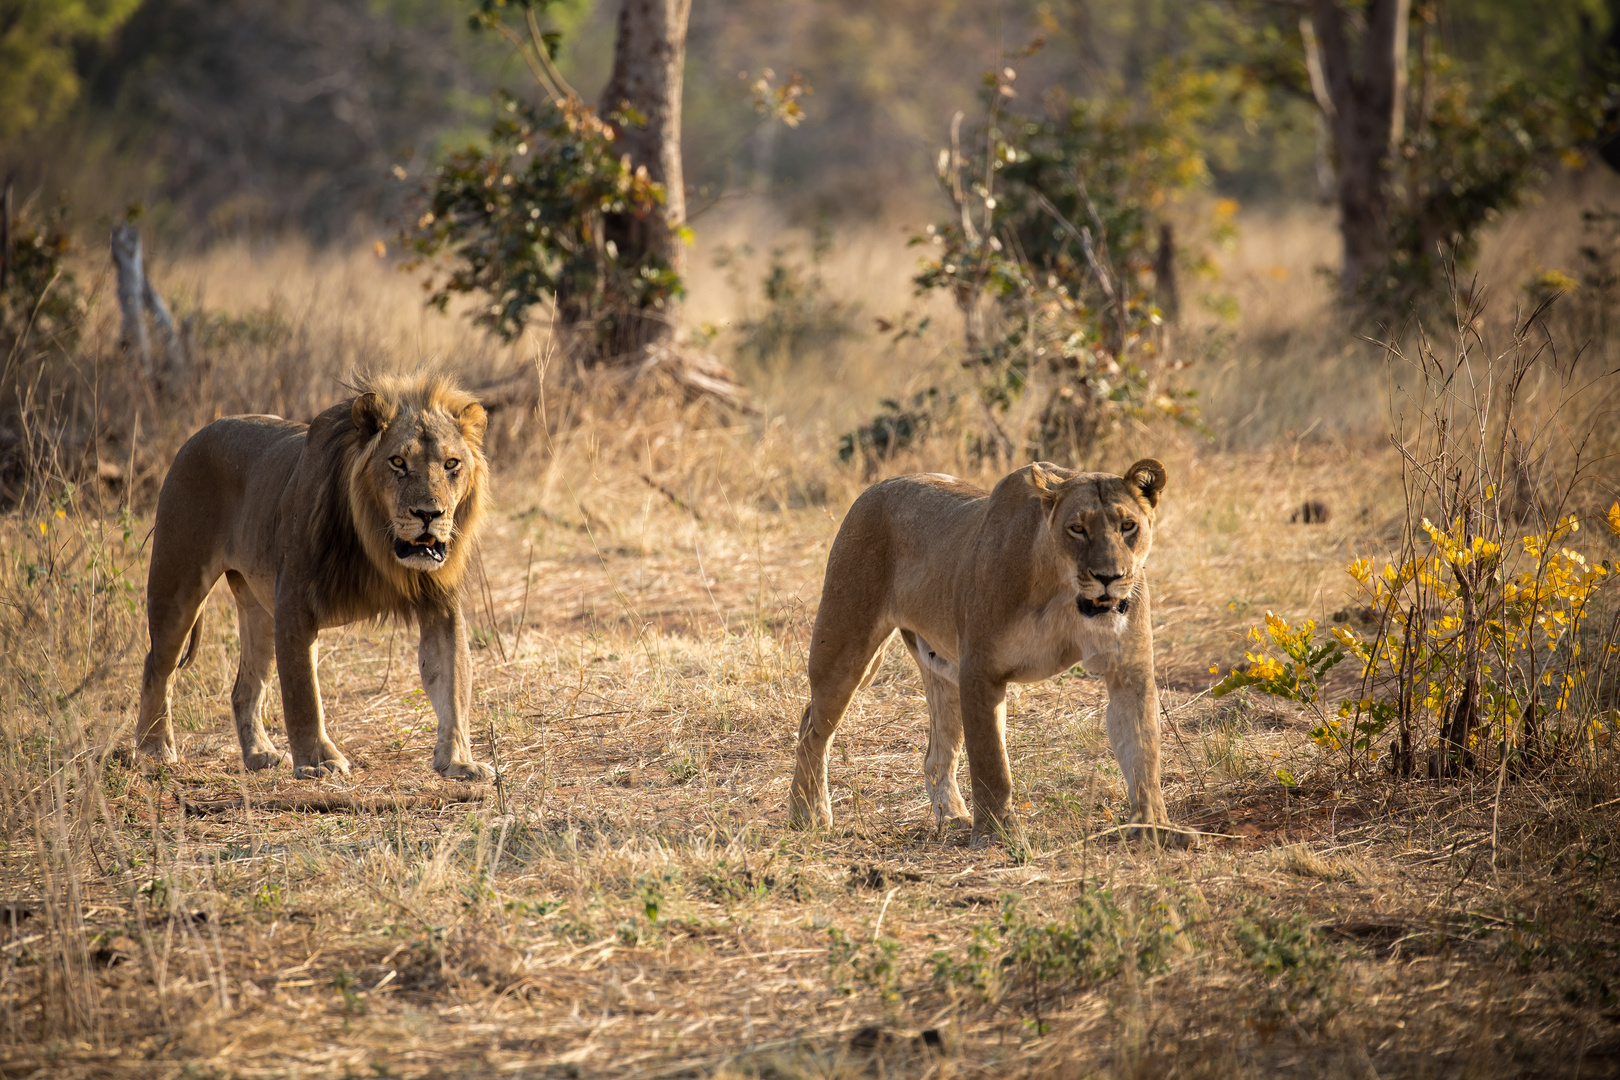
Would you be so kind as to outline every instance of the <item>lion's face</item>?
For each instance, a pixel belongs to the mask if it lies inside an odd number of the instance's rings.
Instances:
[[[1132,465],[1122,478],[1088,475],[1064,481],[1056,490],[1057,500],[1049,519],[1049,530],[1058,549],[1074,567],[1079,590],[1078,607],[1083,615],[1126,614],[1141,577],[1141,570],[1151,547],[1155,507],[1166,478],[1164,467],[1155,459],[1144,459]]]
[[[479,483],[484,469],[481,444],[485,423],[484,410],[476,403],[463,405],[457,413],[436,404],[420,409],[402,405],[390,416],[384,416],[388,406],[371,393],[356,399],[353,408],[357,428],[377,433],[356,466],[389,533],[385,538],[397,566],[430,574],[443,568],[460,531],[465,527],[463,503]]]

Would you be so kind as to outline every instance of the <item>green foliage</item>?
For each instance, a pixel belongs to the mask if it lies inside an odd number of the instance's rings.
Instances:
[[[854,994],[858,986],[875,994],[887,1004],[898,1002],[900,995],[900,973],[898,963],[903,944],[889,937],[853,939],[836,927],[828,927],[828,951],[829,977],[834,987],[845,993]]]
[[[1571,147],[1592,137],[1602,122],[1602,96],[1599,88],[1523,77],[1480,91],[1458,76],[1444,56],[1437,63],[1426,121],[1409,133],[1393,160],[1406,164],[1396,168],[1388,226],[1388,260],[1382,273],[1369,274],[1362,287],[1363,298],[1375,312],[1395,314],[1446,302],[1448,266],[1470,267],[1477,255],[1481,231],[1504,212],[1518,206],[1560,154],[1576,165],[1583,161]]]
[[[107,38],[123,24],[140,4],[140,0],[0,0],[0,140],[12,138],[46,125],[61,115],[78,96],[81,82],[75,69],[75,48]]]
[[[830,246],[830,233],[819,229],[807,263],[790,257],[787,248],[773,248],[765,278],[761,284],[763,307],[740,319],[735,327],[737,356],[764,369],[783,366],[807,354],[824,350],[853,335],[859,305],[838,300],[829,294],[819,266]],[[723,269],[748,252],[746,247],[738,250],[722,249],[714,263]]]
[[[78,336],[85,303],[74,275],[66,266],[71,247],[64,207],[37,223],[27,214],[15,214],[11,224],[8,276],[4,290],[0,292],[0,357],[6,356],[23,336],[33,343],[49,343],[63,349],[71,348]]]
[[[951,404],[949,395],[942,395],[937,387],[930,387],[913,395],[908,407],[893,399],[880,399],[880,412],[867,423],[840,437],[838,452],[839,460],[848,463],[858,456],[865,461],[885,460],[924,436],[934,424],[939,413]]]
[[[1183,936],[1181,914],[1171,903],[1157,902],[1137,916],[1119,907],[1109,889],[1083,892],[1060,918],[1044,919],[1027,914],[1017,893],[1004,896],[1001,917],[998,923],[977,927],[962,959],[942,951],[932,954],[935,984],[993,1001],[1022,994],[1038,1033],[1045,1030],[1040,1017],[1047,997],[1077,990],[1110,978],[1131,966],[1143,976],[1163,972]]]
[[[939,176],[957,214],[913,239],[929,249],[915,281],[919,292],[948,291],[965,316],[966,367],[978,373],[981,399],[993,414],[1007,416],[1026,393],[1040,392],[1031,431],[1010,433],[997,426],[988,437],[996,454],[1074,459],[1128,418],[1167,416],[1190,422],[1195,412],[1161,378],[1165,366],[1163,318],[1153,290],[1167,286],[1154,275],[1162,213],[1173,199],[1209,178],[1196,131],[1212,100],[1213,80],[1166,66],[1158,71],[1146,100],[1053,98],[1041,116],[1004,114],[1002,103],[1014,96],[1012,67],[985,77],[986,120],[965,142],[988,147],[982,159],[963,158],[959,142],[940,154]]]
[[[1332,996],[1341,956],[1323,942],[1306,915],[1275,916],[1259,908],[1251,908],[1244,917],[1237,918],[1233,930],[1240,949],[1249,968],[1268,984],[1264,1011],[1294,1014],[1308,1000],[1322,1001]]]
[[[535,305],[554,300],[561,325],[584,330],[600,349],[609,347],[615,329],[628,317],[662,310],[685,292],[679,277],[657,256],[620,251],[605,233],[609,215],[640,219],[657,218],[665,201],[664,188],[617,151],[613,127],[574,97],[536,107],[502,93],[498,118],[484,146],[470,146],[452,155],[437,169],[426,196],[426,207],[404,239],[424,259],[449,256],[446,274],[430,282],[430,303],[444,310],[455,294],[481,294],[485,301],[473,310],[473,321],[508,340],[521,334]],[[615,114],[608,119],[615,125],[641,123],[640,117]]]

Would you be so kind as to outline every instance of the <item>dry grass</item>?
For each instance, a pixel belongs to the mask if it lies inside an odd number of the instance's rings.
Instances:
[[[502,782],[482,803],[375,813],[276,812],[258,801],[287,792],[431,793],[432,712],[415,682],[412,631],[364,624],[328,634],[319,672],[335,737],[357,766],[353,779],[312,784],[241,772],[226,705],[235,662],[235,618],[219,595],[207,611],[200,660],[174,688],[182,764],[143,774],[115,750],[128,744],[141,649],[148,486],[135,485],[127,531],[117,516],[128,489],[79,489],[0,519],[0,814],[0,1074],[67,1076],[1414,1076],[1611,1075],[1620,1070],[1620,892],[1614,880],[1620,810],[1609,752],[1531,781],[1438,784],[1340,778],[1305,735],[1303,717],[1266,699],[1208,698],[1208,666],[1241,656],[1241,632],[1264,610],[1322,618],[1342,603],[1344,563],[1386,541],[1401,508],[1393,455],[1380,447],[1376,395],[1360,419],[1309,428],[1323,383],[1297,373],[1282,405],[1230,436],[1243,414],[1216,401],[1223,439],[1136,431],[1107,449],[1108,462],[1157,451],[1172,473],[1153,560],[1168,795],[1174,817],[1211,834],[1190,854],[1131,847],[1112,838],[1125,796],[1102,729],[1103,687],[1078,674],[1016,691],[1007,736],[1028,843],[1016,852],[932,835],[920,778],[925,713],[917,674],[895,649],[845,721],[832,761],[836,829],[808,835],[785,830],[786,787],[823,560],[841,512],[863,483],[830,452],[837,426],[905,378],[852,348],[838,374],[796,372],[767,393],[767,420],[715,429],[676,409],[610,416],[587,395],[551,405],[549,430],[514,442],[497,471],[499,506],[483,556],[490,594],[469,604],[477,628],[475,747],[498,761]],[[412,284],[386,276],[373,258],[224,252],[173,269],[213,310],[260,313],[279,295],[288,330],[268,347],[233,338],[197,391],[138,446],[156,464],[167,440],[220,407],[312,412],[352,364],[407,365],[426,352],[490,373],[524,362],[415,309]],[[1272,275],[1252,286],[1257,325],[1227,347],[1232,392],[1299,351],[1244,356],[1291,316],[1262,306]],[[999,963],[1013,941],[1038,952],[1050,926],[1093,943],[1039,982]],[[976,467],[951,445],[931,443],[906,463],[968,473]],[[1327,525],[1289,526],[1289,513],[1307,498],[1333,507]],[[182,803],[246,797],[242,809],[188,817]],[[859,297],[861,255],[833,275]],[[1276,237],[1253,265],[1308,247]],[[1307,322],[1319,295],[1303,291],[1293,316]]]

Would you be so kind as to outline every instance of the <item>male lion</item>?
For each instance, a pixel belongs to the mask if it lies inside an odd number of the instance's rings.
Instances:
[[[1158,460],[1142,459],[1121,477],[1036,463],[1007,475],[989,493],[942,473],[899,477],[872,486],[855,501],[833,541],[809,657],[811,699],[802,717],[790,801],[791,820],[797,825],[826,825],[832,818],[825,766],[832,737],[853,693],[873,677],[885,643],[896,630],[920,669],[931,720],[925,775],[937,824],[968,816],[954,773],[965,736],[973,800],[973,839],[1012,829],[1010,769],[1005,746],[1006,684],[1041,681],[1081,663],[1104,677],[1109,693],[1106,729],[1128,786],[1135,834],[1176,843],[1187,835],[1171,828],[1160,788],[1160,755],[1148,585],[1143,571],[1166,471]]]
[[[326,733],[316,673],[318,631],[385,614],[415,620],[420,626],[419,669],[439,721],[433,768],[446,779],[491,780],[492,768],[472,760],[468,729],[472,687],[468,636],[459,597],[483,512],[488,470],[481,446],[488,418],[477,400],[433,375],[375,381],[305,425],[266,415],[227,417],[207,425],[181,447],[160,491],[148,584],[150,650],[145,661],[136,736],[138,752],[169,763],[177,758],[168,698],[170,675],[196,656],[200,608],[222,573],[230,584],[238,610],[242,651],[231,701],[245,767],[254,771],[283,761],[265,732],[258,710],[273,657],[279,670],[283,710],[296,778],[349,772],[349,763]]]

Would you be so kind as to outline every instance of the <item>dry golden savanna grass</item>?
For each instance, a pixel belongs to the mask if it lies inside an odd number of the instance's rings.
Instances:
[[[97,406],[134,467],[134,483],[49,487],[0,523],[0,808],[0,1074],[7,1076],[1602,1076],[1620,1071],[1620,907],[1616,768],[1606,741],[1542,774],[1441,783],[1345,773],[1308,738],[1309,717],[1276,699],[1207,694],[1263,611],[1326,621],[1345,604],[1350,559],[1387,553],[1403,515],[1387,372],[1367,349],[1328,331],[1327,289],[1313,277],[1331,232],[1323,218],[1252,215],[1224,271],[1244,313],[1234,326],[1196,315],[1182,333],[1207,363],[1187,374],[1208,392],[1209,434],[1131,427],[1082,465],[1117,468],[1148,452],[1171,471],[1152,561],[1167,795],[1174,818],[1208,833],[1191,853],[1120,843],[1125,794],[1102,727],[1102,684],[1078,672],[1014,692],[1007,735],[1026,840],[1014,850],[933,834],[920,777],[926,718],[917,673],[895,647],[840,728],[832,763],[835,828],[789,832],[784,803],[826,548],[865,475],[836,461],[836,439],[885,397],[955,376],[945,336],[893,346],[870,327],[910,305],[902,231],[836,238],[820,269],[832,298],[861,304],[856,331],[824,354],[754,371],[763,413],[725,426],[673,405],[624,414],[577,388],[502,445],[481,577],[466,604],[476,628],[474,746],[502,779],[473,802],[429,771],[434,718],[416,680],[411,629],[361,624],[325,635],[319,673],[333,734],[356,765],[352,778],[294,783],[285,771],[244,776],[228,718],[237,629],[220,593],[206,612],[199,660],[174,685],[181,763],[142,772],[127,757],[145,635],[143,589],[154,484],[180,439],[215,414],[255,409],[305,417],[339,396],[352,368],[408,367],[429,355],[475,382],[545,357],[541,338],[504,350],[420,307],[417,286],[363,253],[225,249],[163,267],[175,290],[220,319],[210,363],[166,411],[132,393]],[[699,248],[693,310],[701,321],[748,318],[732,281],[757,281],[759,241],[748,274],[726,277]],[[884,465],[995,477],[946,436]],[[356,810],[287,810],[277,798],[354,795]],[[116,366],[105,320],[82,348],[87,368]],[[1288,524],[1307,499],[1332,508],[1325,525]],[[422,796],[377,810],[364,796]]]

